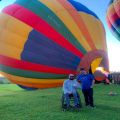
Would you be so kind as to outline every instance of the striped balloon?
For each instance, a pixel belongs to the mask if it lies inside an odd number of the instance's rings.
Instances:
[[[114,36],[120,41],[120,0],[111,0],[111,1],[108,8],[107,13],[107,17],[106,17],[108,25]]]
[[[17,0],[15,3],[4,8],[0,14],[0,67],[3,75],[7,77],[10,81],[17,84],[25,89],[30,88],[47,88],[61,86],[63,82],[63,78],[64,79],[71,73],[76,74],[79,70],[80,67],[84,67],[88,70],[90,67],[92,62],[94,61],[94,64],[92,68],[95,73],[95,69],[99,66],[103,66],[108,71],[108,66],[106,44],[105,31],[103,25],[97,16],[91,11],[86,7],[79,3],[72,0]],[[100,58],[100,60],[97,59]]]

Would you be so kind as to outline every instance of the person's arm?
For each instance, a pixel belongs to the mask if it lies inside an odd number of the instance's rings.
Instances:
[[[95,80],[93,78],[91,87],[92,89],[95,83]]]
[[[76,85],[76,89],[81,89],[81,85],[80,82],[77,82]]]
[[[64,81],[63,88],[64,93],[69,93],[69,91],[67,81]]]
[[[81,83],[80,76],[79,74],[76,78],[76,87],[77,89],[81,89]]]
[[[92,83],[91,87],[92,89],[95,83],[95,80],[92,74],[91,77]]]
[[[81,86],[80,81],[76,80],[75,79],[73,86],[75,89],[81,89]]]
[[[79,75],[76,77],[77,81],[81,80],[80,79],[80,75]]]

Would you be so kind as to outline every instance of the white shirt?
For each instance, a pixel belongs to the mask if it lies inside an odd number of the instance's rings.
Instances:
[[[65,80],[63,86],[63,90],[64,94],[69,93],[69,94],[74,93],[75,93],[77,88],[80,88],[81,90],[81,86],[80,83],[75,80],[71,80],[67,79],[69,80]]]

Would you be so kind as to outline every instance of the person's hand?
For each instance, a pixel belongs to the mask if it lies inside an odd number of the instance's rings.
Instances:
[[[72,94],[70,91],[69,94]]]
[[[89,88],[93,88],[93,86],[92,86]]]
[[[75,85],[74,84],[74,88],[77,89],[77,86]]]

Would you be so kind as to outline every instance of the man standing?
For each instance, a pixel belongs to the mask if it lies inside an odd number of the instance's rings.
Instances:
[[[88,74],[85,70],[86,69],[82,68],[80,70],[80,75],[78,75],[77,80],[79,80],[80,81],[82,86],[82,90],[84,97],[86,105],[87,106],[91,106],[93,109],[94,105],[93,96],[93,92],[94,78],[92,74]]]
[[[79,107],[79,98],[81,97],[78,97],[77,88],[81,88],[80,83],[75,80],[75,76],[72,74],[70,74],[69,77],[69,79],[64,81],[63,88],[63,90],[66,102],[68,109],[70,106],[70,97],[68,96],[73,95],[74,101],[74,105],[75,107]]]

